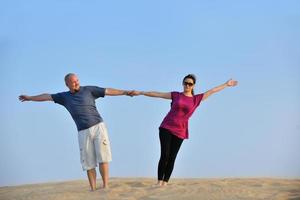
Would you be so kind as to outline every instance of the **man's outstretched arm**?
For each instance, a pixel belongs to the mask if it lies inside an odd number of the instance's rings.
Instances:
[[[112,88],[106,88],[105,91],[105,95],[112,96],[125,95],[132,96],[130,91],[125,90],[121,90]]]
[[[53,100],[50,94],[45,94],[47,93],[43,94],[42,94],[34,96],[21,95],[19,96],[19,100],[23,102],[26,101],[39,101],[37,102],[42,101],[53,101]]]

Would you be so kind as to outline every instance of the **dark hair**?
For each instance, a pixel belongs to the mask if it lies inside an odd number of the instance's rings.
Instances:
[[[190,74],[186,75],[183,79],[183,83],[185,80],[185,79],[189,78],[193,80],[194,84],[196,84],[196,76],[193,74]],[[194,88],[192,91],[192,95],[194,95]]]

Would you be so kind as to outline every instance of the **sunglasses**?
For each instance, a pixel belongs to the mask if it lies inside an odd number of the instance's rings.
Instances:
[[[190,87],[194,85],[194,83],[188,82],[184,82],[185,87],[186,86],[190,86]]]

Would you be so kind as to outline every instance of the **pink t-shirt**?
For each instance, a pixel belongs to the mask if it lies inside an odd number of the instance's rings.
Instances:
[[[188,126],[188,121],[191,116],[197,107],[199,106],[204,94],[198,94],[191,97],[186,96],[182,93],[176,92],[171,92],[172,103],[171,104],[171,109],[162,122],[159,128],[163,128],[168,130],[173,134],[182,139],[188,139],[189,137]]]

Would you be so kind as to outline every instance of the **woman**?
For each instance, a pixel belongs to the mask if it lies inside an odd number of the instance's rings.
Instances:
[[[160,159],[158,165],[158,180],[157,184],[160,186],[165,186],[168,182],[173,170],[174,165],[177,154],[184,139],[188,139],[189,134],[188,131],[188,121],[191,116],[195,110],[200,104],[200,102],[206,99],[211,95],[222,90],[227,87],[237,86],[237,81],[233,80],[229,80],[225,83],[209,90],[207,92],[195,95],[194,93],[194,89],[196,82],[196,78],[193,74],[189,74],[185,76],[182,83],[183,87],[183,92],[170,92],[166,93],[158,92],[154,92],[134,91],[132,95],[143,95],[153,97],[168,99],[172,99],[171,109],[162,122],[159,128],[159,134],[161,149],[161,154]]]

